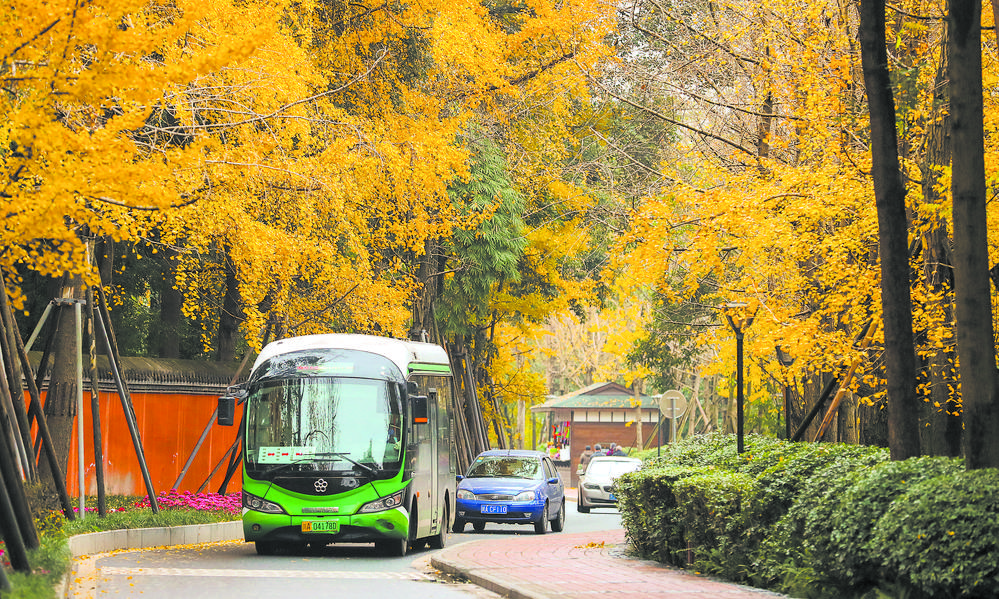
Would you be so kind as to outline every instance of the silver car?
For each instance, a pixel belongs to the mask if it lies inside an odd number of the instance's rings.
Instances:
[[[589,513],[590,509],[596,507],[612,507],[616,506],[617,501],[613,491],[614,480],[623,474],[637,470],[642,466],[642,460],[635,458],[612,456],[594,456],[589,462],[585,471],[580,477],[578,489],[577,511],[581,513]]]

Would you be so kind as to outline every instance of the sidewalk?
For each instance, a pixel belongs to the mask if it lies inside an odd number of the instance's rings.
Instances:
[[[636,599],[693,597],[699,599],[772,599],[786,596],[759,589],[717,581],[650,561],[634,559],[625,556],[626,543],[624,529],[589,533],[529,535],[493,540],[474,541],[448,547],[431,557],[431,565],[444,572],[465,577],[475,584],[511,599],[576,599],[582,595],[613,593],[614,599]]]

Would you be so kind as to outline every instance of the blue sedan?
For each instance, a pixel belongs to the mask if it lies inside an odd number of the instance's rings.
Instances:
[[[562,532],[565,519],[565,505],[564,486],[550,458],[541,452],[521,450],[489,450],[476,457],[465,476],[457,476],[456,515],[453,526],[453,532],[462,532],[467,522],[471,522],[475,531],[483,531],[487,522],[511,524],[533,524],[538,535],[547,532],[550,523],[551,531]]]

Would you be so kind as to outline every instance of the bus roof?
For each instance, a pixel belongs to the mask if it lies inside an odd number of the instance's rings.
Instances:
[[[321,334],[287,338],[270,343],[264,347],[254,362],[253,370],[257,369],[263,362],[275,356],[288,353],[313,349],[348,349],[368,352],[384,356],[397,365],[404,376],[408,376],[413,370],[431,370],[442,372],[441,365],[450,373],[449,359],[444,349],[438,345],[369,335],[353,334]],[[419,368],[418,365],[425,365],[429,368]]]

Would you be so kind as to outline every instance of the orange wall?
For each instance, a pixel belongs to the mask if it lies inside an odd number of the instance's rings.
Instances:
[[[131,395],[142,445],[154,490],[158,493],[171,489],[216,408],[217,396],[133,392]],[[105,486],[107,494],[146,495],[146,489],[118,393],[101,391],[99,395]],[[177,490],[195,492],[226,453],[236,438],[237,427],[221,427],[214,424]],[[85,458],[85,488],[88,496],[97,496],[97,487],[94,460],[90,395],[88,391],[84,396]],[[66,477],[68,493],[75,497],[79,495],[77,439],[77,430],[74,422],[72,445]],[[204,491],[216,492],[224,479],[227,461],[217,471]],[[241,469],[237,468],[228,486],[229,493],[241,490]]]

